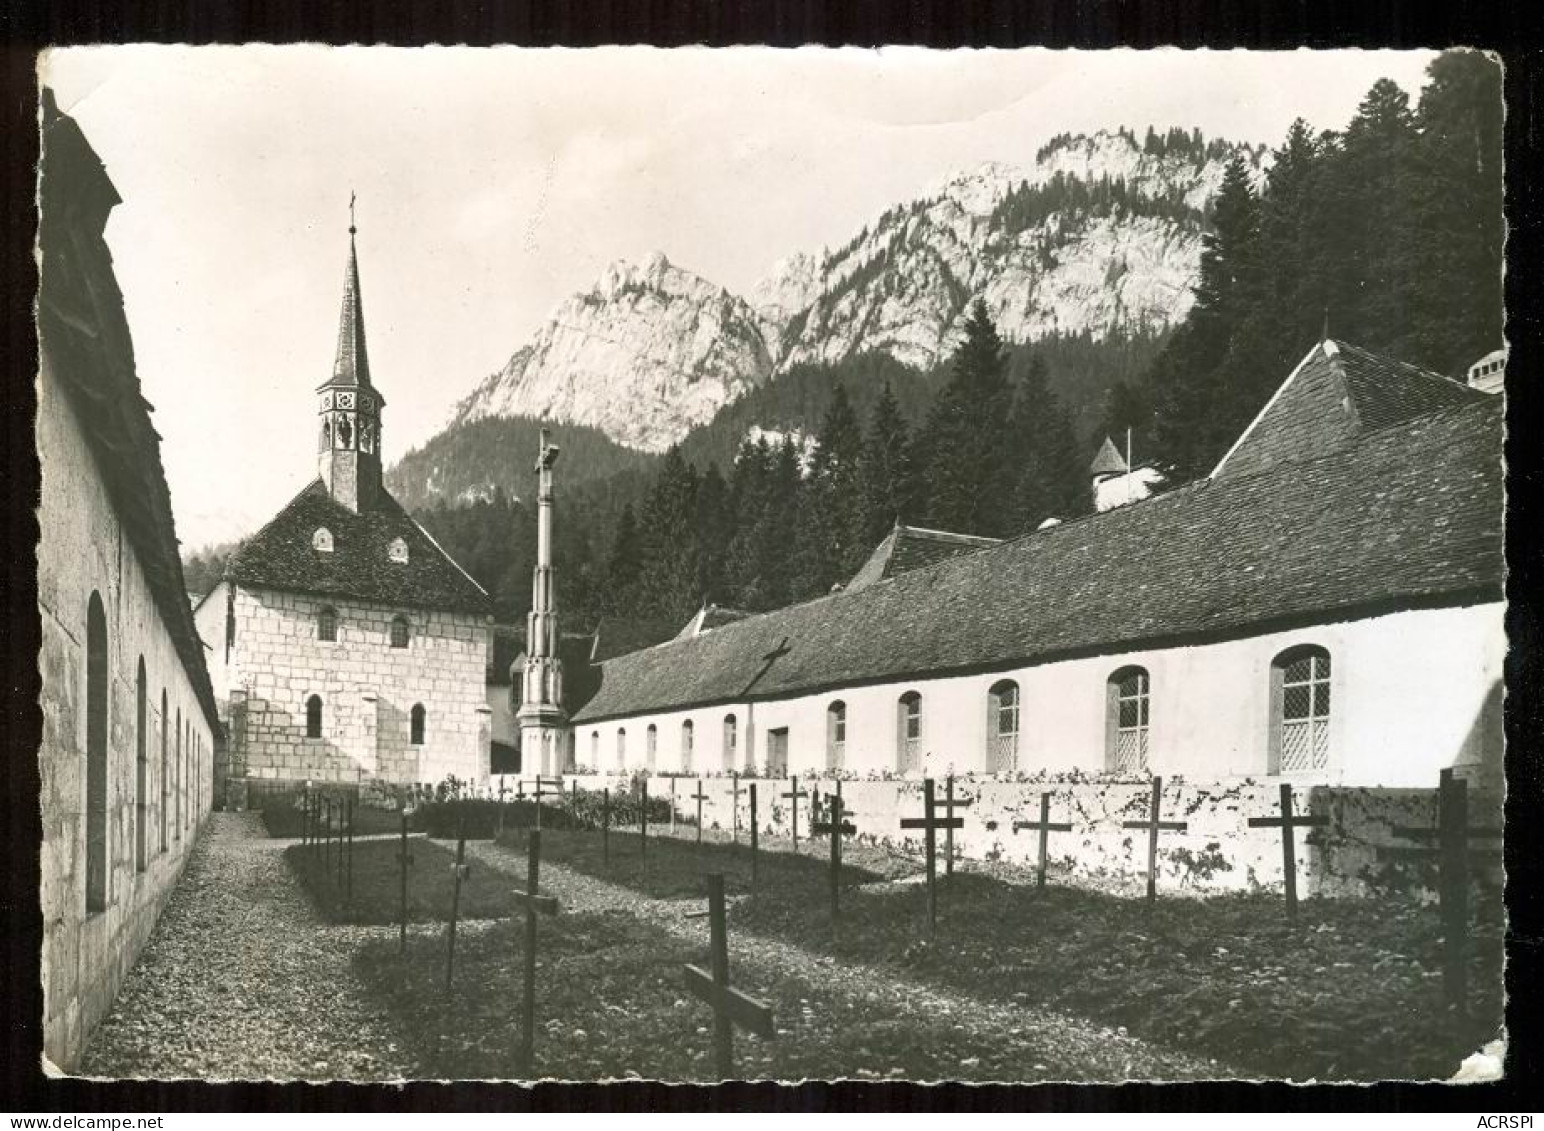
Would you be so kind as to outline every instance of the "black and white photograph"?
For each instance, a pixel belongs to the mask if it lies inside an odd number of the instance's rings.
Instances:
[[[1505,394],[1503,61],[1484,49],[1011,50],[125,44],[52,48],[38,55],[37,396],[42,1072],[92,1080],[1048,1083],[1494,1081],[1505,1078]]]

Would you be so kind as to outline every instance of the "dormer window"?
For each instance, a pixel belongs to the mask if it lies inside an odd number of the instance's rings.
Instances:
[[[316,530],[313,536],[313,547],[317,552],[326,553],[332,553],[334,548],[333,536],[328,528],[322,527]]]
[[[389,560],[396,563],[407,563],[409,559],[409,553],[407,545],[404,539],[398,537],[391,542],[388,549]]]

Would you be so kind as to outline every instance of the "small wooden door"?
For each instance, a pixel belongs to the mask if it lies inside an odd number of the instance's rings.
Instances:
[[[779,728],[768,731],[767,742],[767,774],[771,777],[781,777],[787,773],[788,728]]]

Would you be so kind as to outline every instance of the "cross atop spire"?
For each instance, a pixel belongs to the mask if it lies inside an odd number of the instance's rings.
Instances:
[[[354,220],[355,194],[351,191],[350,206],[350,246],[342,305],[337,349],[332,377],[324,386],[369,387],[371,383],[366,342],[355,237],[357,229]]]

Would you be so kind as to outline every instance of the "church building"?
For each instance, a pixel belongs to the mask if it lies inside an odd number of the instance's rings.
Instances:
[[[1430,787],[1442,767],[1500,768],[1504,636],[1502,398],[1341,342],[1317,343],[1209,476],[999,543],[898,527],[848,586],[806,603],[721,624],[601,663],[595,693],[574,714],[577,762],[591,770],[886,775],[1097,773],[1182,775],[1195,778],[1281,775],[1312,783]],[[1112,446],[1103,474],[1131,474]]]
[[[331,377],[316,390],[317,477],[233,555],[224,578],[200,603],[195,613],[230,734],[228,765],[224,766],[226,804],[243,808],[250,789],[288,787],[297,783],[438,782],[448,775],[480,781],[488,774],[491,734],[485,684],[491,626],[490,597],[385,490],[382,471],[382,414],[386,400],[371,380],[354,227],[352,223],[337,347]]]
[[[55,1070],[75,1071],[87,1042],[153,931],[212,805],[212,775],[220,732],[210,679],[187,599],[160,444],[139,379],[130,331],[104,230],[120,196],[75,120],[59,112],[52,91],[42,91],[41,139],[36,447],[41,467],[37,555],[41,743],[38,753],[41,831],[39,908],[42,932],[43,1054]]]

